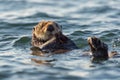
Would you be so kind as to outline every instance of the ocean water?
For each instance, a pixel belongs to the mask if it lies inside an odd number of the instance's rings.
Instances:
[[[89,47],[86,40],[88,36],[94,36],[98,37],[103,41],[108,44],[109,48],[109,51],[116,51],[120,52],[120,0],[0,0],[0,80],[120,80],[120,56],[112,58],[104,62],[98,63],[92,63],[89,56],[82,56],[83,52],[84,51],[89,50]],[[32,29],[37,23],[41,21],[42,20],[50,20],[55,21],[61,25],[63,26],[63,33],[75,42],[79,48],[80,49],[71,51],[65,54],[59,54],[47,56],[42,56],[44,57],[32,55],[30,50],[31,46],[30,41],[31,43],[31,37]],[[38,61],[41,60],[49,60],[52,62],[42,64]]]

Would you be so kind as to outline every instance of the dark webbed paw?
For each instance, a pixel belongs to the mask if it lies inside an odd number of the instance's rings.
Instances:
[[[88,43],[90,47],[92,55],[92,60],[99,60],[97,59],[102,60],[107,60],[108,58],[108,48],[107,44],[106,44],[99,39],[95,37],[88,37]]]
[[[48,51],[49,52],[50,51],[51,52],[58,47],[55,46],[58,45],[56,41],[56,38],[54,36],[53,38],[49,40],[43,44],[39,47],[42,51]]]

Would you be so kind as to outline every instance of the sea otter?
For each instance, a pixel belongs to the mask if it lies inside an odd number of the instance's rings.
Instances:
[[[73,49],[78,49],[78,48],[72,40],[65,36],[62,32],[62,26],[61,26],[57,23],[53,21],[43,21],[39,22],[33,29],[32,34],[32,43],[33,47],[35,47],[41,51],[44,52],[50,52],[57,53],[61,53],[72,50]],[[32,50],[34,49],[36,48],[32,48]]]
[[[87,40],[90,47],[90,52],[92,56],[92,60],[91,58],[92,61],[97,61],[106,60],[110,57],[112,57],[117,54],[119,54],[115,51],[112,51],[112,52],[108,54],[108,45],[100,40],[99,38],[93,37],[88,37],[88,39]]]

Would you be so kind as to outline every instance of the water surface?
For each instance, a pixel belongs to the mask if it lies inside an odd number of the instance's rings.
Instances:
[[[90,58],[89,56],[82,56],[84,50],[89,50],[89,48],[86,39],[90,36],[96,36],[109,45],[109,52],[114,50],[120,52],[120,5],[120,0],[0,0],[0,80],[69,80],[89,80],[119,80],[120,78],[120,57],[111,58],[107,61],[100,63],[97,64],[91,63]],[[52,55],[48,57],[43,57],[32,55],[31,54],[30,47],[32,29],[37,23],[41,21],[42,20],[50,20],[55,21],[61,25],[63,26],[63,33],[73,40],[77,45],[80,49],[71,51],[65,54],[62,54]],[[56,60],[46,64],[42,64],[36,63],[35,59],[36,60]]]

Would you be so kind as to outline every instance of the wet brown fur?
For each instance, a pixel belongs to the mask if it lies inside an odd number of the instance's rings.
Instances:
[[[32,34],[32,43],[33,47],[37,47],[41,49],[41,50],[44,49],[48,50],[53,52],[53,51],[57,53],[65,52],[70,50],[69,47],[73,47],[77,48],[75,44],[68,38],[64,35],[63,35],[61,26],[56,23],[57,22],[49,21],[42,21],[36,25],[33,29]]]

